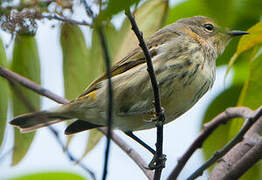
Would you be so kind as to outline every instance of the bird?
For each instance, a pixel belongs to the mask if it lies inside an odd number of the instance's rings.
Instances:
[[[188,18],[184,18],[177,21],[160,29],[151,36],[145,40],[149,52],[151,57],[160,92],[161,105],[165,111],[165,115],[166,119],[164,123],[168,123],[176,119],[190,109],[213,85],[216,73],[216,60],[223,51],[232,38],[247,34],[249,32],[241,31],[231,31],[227,28],[217,25],[213,19],[202,16],[196,16]],[[155,127],[155,123],[152,119],[155,117],[154,104],[154,95],[147,69],[147,63],[143,51],[138,45],[122,59],[114,64],[110,70],[113,92],[113,116],[112,127],[127,132],[149,129]],[[69,120],[75,120],[65,129],[65,134],[69,135],[96,128],[107,126],[108,92],[108,79],[106,74],[104,73],[90,84],[87,88],[80,96],[68,103],[46,110],[21,115],[14,118],[9,124],[17,127],[23,132],[30,132],[42,127]]]

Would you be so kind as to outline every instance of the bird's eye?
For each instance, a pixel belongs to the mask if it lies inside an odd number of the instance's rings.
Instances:
[[[214,30],[214,26],[211,24],[204,24],[204,28],[208,31],[210,32]]]

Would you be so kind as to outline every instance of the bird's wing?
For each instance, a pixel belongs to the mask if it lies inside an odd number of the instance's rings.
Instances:
[[[127,71],[132,68],[146,62],[143,51],[140,47],[137,47],[121,60],[111,67],[111,78],[117,75]],[[156,47],[157,47],[169,40],[171,39],[169,38],[175,38],[179,36],[179,34],[173,31],[171,31],[167,28],[163,28],[155,33],[155,34],[146,41],[147,46],[149,50],[151,57],[153,57],[158,54],[157,53]],[[99,89],[99,83],[106,79],[107,79],[106,73],[104,73],[104,74],[92,82],[88,87],[79,97],[80,98],[85,96],[91,92],[97,89]]]

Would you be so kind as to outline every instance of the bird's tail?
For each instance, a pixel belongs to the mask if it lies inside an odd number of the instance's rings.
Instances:
[[[72,119],[71,117],[67,117],[62,115],[59,115],[59,113],[48,111],[38,111],[40,112],[36,112],[22,115],[18,116],[10,122],[10,124],[19,128],[21,132],[30,132],[42,127],[49,126],[49,125],[64,121],[65,120]]]

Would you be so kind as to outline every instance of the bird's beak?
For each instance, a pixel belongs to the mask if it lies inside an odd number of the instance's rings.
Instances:
[[[243,31],[228,31],[227,34],[233,37],[237,36],[241,36],[244,35],[249,34],[249,32]]]

